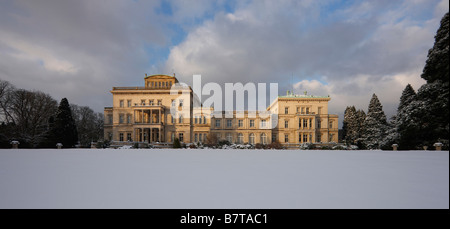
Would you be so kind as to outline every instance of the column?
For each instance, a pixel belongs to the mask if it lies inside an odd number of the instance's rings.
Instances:
[[[149,133],[150,137],[150,142],[149,140],[150,144],[153,140],[152,137],[152,129],[151,127],[149,132],[151,133]]]

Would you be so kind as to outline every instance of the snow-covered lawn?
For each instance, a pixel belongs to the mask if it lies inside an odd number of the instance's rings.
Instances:
[[[119,150],[63,149],[15,150],[3,148],[0,152],[0,208],[449,208],[449,151],[409,151],[405,152],[369,151],[316,151],[272,150],[163,150],[159,149],[141,150],[127,149]]]

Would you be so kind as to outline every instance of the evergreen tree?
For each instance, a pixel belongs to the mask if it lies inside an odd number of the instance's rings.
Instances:
[[[386,116],[383,110],[382,111],[382,106],[380,102],[374,93],[370,102],[367,115],[364,121],[363,128],[362,137],[364,145],[368,149],[380,149],[382,141],[385,137],[387,129],[387,123]]]
[[[354,144],[358,137],[358,120],[356,108],[353,106],[348,106],[345,111],[344,115],[343,126],[344,135],[343,137],[348,145],[353,144]]]
[[[72,148],[77,144],[78,140],[78,135],[77,130],[68,101],[65,97],[61,101],[59,106],[51,128],[49,132],[47,143],[49,147],[55,147],[57,143],[62,143],[64,148]]]
[[[408,112],[409,119],[411,119],[408,132],[414,134],[414,138],[410,138],[416,142],[410,142],[411,146],[420,147],[424,145],[431,146],[436,142],[446,139],[448,143],[449,129],[449,124],[448,120],[449,114],[449,28],[449,13],[446,13],[441,21],[441,25],[436,34],[434,46],[429,51],[427,60],[421,77],[427,81],[417,92],[416,100],[411,101],[404,112]]]
[[[366,115],[364,111],[360,109],[356,112],[356,131],[355,135],[356,140],[356,144],[360,149],[364,148],[364,145],[362,143],[363,139],[362,138],[362,134],[364,130],[364,122],[366,118]]]
[[[400,149],[413,149],[417,141],[417,130],[416,125],[411,118],[411,113],[410,106],[411,102],[416,101],[416,94],[414,90],[410,84],[408,84],[403,91],[401,96],[399,105],[397,110],[397,114],[395,117],[395,131],[398,133],[397,138],[393,139],[399,146]]]

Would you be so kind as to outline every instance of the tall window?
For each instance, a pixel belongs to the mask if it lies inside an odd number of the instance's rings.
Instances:
[[[254,121],[255,120],[250,120],[250,127],[254,127],[255,126]]]
[[[288,128],[289,124],[288,126],[289,122],[288,120],[285,120],[285,128]]]
[[[285,107],[285,114],[288,114],[289,112],[289,108],[287,107]]]
[[[277,135],[274,133],[272,133],[272,142],[275,142],[277,139]]]
[[[298,128],[299,128],[300,130],[301,126],[302,122],[301,124],[302,120],[301,122],[302,119],[299,118],[298,122],[299,124]]]
[[[232,121],[233,120],[229,119],[227,121],[227,127],[232,127]]]
[[[323,141],[321,139],[322,135],[320,134],[318,134],[317,137],[317,141],[319,142]]]
[[[308,141],[307,136],[307,134],[303,134],[303,142],[307,142]]]
[[[231,143],[232,141],[232,133],[227,133],[226,136],[226,140]]]
[[[194,123],[197,124],[198,122],[198,117],[196,115],[194,118]]]
[[[309,114],[309,107],[307,107],[306,110],[306,114]]]
[[[184,141],[183,134],[184,133],[179,133],[179,141],[182,142]]]
[[[160,106],[162,105],[162,100],[158,99],[160,100],[157,100],[157,105]]]
[[[249,136],[249,144],[254,144],[255,142],[255,137],[254,133],[251,133]]]
[[[194,135],[194,142],[198,142],[198,135],[196,132]]]
[[[311,130],[312,126],[312,119],[310,117],[309,122],[309,127]]]
[[[131,102],[131,100],[127,100],[127,107],[131,107],[132,100]]]
[[[132,137],[131,133],[127,133],[127,141],[132,141],[131,135]]]
[[[207,117],[203,116],[203,123],[206,124],[207,124],[206,118]]]
[[[175,119],[173,115],[171,115],[171,123],[175,123]]]
[[[132,118],[131,114],[127,114],[127,123],[130,124],[131,122]]]
[[[300,109],[300,107],[296,107],[296,113],[299,113]]]
[[[317,125],[320,130],[321,127],[321,119],[318,119],[317,121]],[[320,141],[319,140],[319,142],[320,142]]]
[[[287,144],[289,141],[289,135],[287,134],[285,134],[285,139],[284,140]]]
[[[183,116],[181,114],[179,117],[179,123],[183,123]]]
[[[120,107],[124,107],[124,100],[120,100],[120,101],[119,104],[120,102]]]
[[[267,138],[265,133],[262,133],[260,136],[260,140],[261,144],[267,144]]]
[[[238,127],[243,127],[243,120],[238,120]]]
[[[124,114],[119,114],[119,122],[120,124],[124,123]]]
[[[123,133],[119,133],[119,141],[124,141],[124,134]]]
[[[243,135],[244,134],[240,133],[238,135],[238,143],[241,144],[243,143]]]
[[[216,119],[215,122],[215,127],[220,127],[220,119]]]
[[[203,134],[200,133],[199,136],[199,141],[202,142],[203,142]]]
[[[303,119],[303,128],[304,130],[307,126],[307,119]]]
[[[182,107],[183,107],[184,100],[182,99],[180,99],[179,102],[179,106]]]
[[[261,125],[260,127],[263,128],[267,127],[266,126],[266,120],[261,120],[260,126]]]
[[[301,114],[304,114],[304,107],[301,107]]]

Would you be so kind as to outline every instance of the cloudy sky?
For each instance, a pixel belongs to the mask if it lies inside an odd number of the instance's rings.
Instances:
[[[112,97],[109,91],[113,86],[143,86],[144,74],[171,74],[175,72],[178,79],[191,85],[193,74],[202,74],[203,83],[210,82],[224,83],[271,82],[279,83],[279,94],[284,94],[287,89],[293,88],[296,93],[307,92],[314,95],[331,96],[330,113],[342,114],[347,105],[354,105],[358,108],[366,110],[372,94],[376,93],[381,101],[387,114],[392,115],[395,111],[402,90],[410,82],[416,90],[425,82],[420,77],[428,50],[434,44],[434,37],[441,18],[449,9],[448,0],[367,1],[313,0],[276,1],[272,0],[237,1],[183,0],[176,1],[162,0],[147,1],[131,0],[47,0],[0,0],[0,79],[9,81],[19,88],[40,90],[48,93],[58,100],[66,96],[71,103],[89,106],[99,112],[112,104]]]

